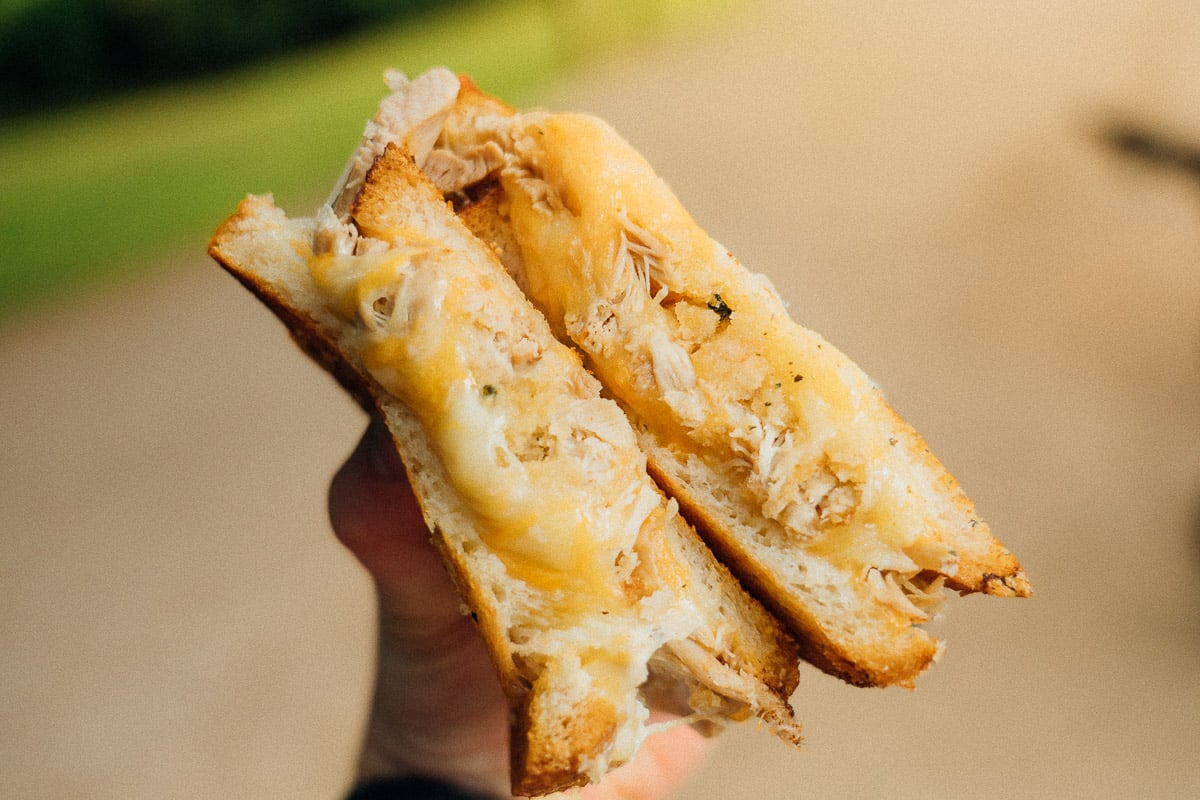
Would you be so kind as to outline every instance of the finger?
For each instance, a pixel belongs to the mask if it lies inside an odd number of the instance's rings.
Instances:
[[[581,800],[662,800],[678,789],[700,764],[712,746],[713,740],[704,736],[688,725],[678,726],[650,735],[642,744],[633,760],[605,776],[600,783],[586,787],[580,793]],[[652,714],[652,719],[664,719],[656,714]]]
[[[424,628],[457,622],[460,616],[458,596],[431,541],[429,532],[389,433],[381,421],[373,418],[357,447],[337,472],[331,482],[328,499],[329,517],[335,534],[368,571],[377,585],[381,603],[398,624]]]
[[[402,774],[439,775],[464,786],[494,790],[507,784],[508,744],[508,705],[487,652],[470,618],[462,615],[459,598],[435,548],[388,431],[380,421],[373,420],[352,454],[334,476],[329,493],[329,516],[337,536],[365,567],[376,582],[380,608],[376,684],[367,733],[359,763],[359,779]]]

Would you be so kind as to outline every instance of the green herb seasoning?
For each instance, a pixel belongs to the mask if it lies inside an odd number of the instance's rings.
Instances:
[[[727,320],[731,317],[733,311],[719,294],[714,293],[712,300],[708,302],[707,306],[717,314],[722,321]]]

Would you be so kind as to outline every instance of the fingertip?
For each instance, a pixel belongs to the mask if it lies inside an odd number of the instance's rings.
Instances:
[[[666,797],[681,788],[703,762],[713,745],[713,741],[688,725],[680,725],[648,736],[632,760],[612,772],[598,783],[583,788],[580,793],[581,800],[655,800]]]
[[[397,550],[408,546],[411,541],[427,539],[428,530],[390,435],[382,422],[373,417],[358,444],[331,480],[327,500],[330,523],[337,538],[377,577],[395,557]]]
[[[458,594],[431,539],[430,531],[389,433],[379,421],[373,419],[355,449],[334,475],[328,491],[328,514],[335,535],[365,568],[377,586],[382,607],[394,618],[440,623],[461,619]]]
[[[360,442],[360,448],[364,450],[367,464],[380,479],[407,483],[407,472],[399,455],[395,441],[386,423],[378,415],[372,415]]]

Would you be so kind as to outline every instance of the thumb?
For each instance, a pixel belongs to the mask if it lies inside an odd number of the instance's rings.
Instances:
[[[374,416],[358,445],[334,476],[329,488],[328,509],[331,525],[337,537],[367,570],[377,585],[381,603],[397,624],[411,623],[418,630],[458,621],[460,617],[458,596],[437,552],[430,542],[430,534],[390,434],[382,421]]]

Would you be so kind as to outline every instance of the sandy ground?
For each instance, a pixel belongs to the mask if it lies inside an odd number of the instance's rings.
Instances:
[[[937,630],[950,642],[946,656],[912,692],[853,689],[807,668],[795,702],[806,725],[807,747],[795,753],[749,725],[729,733],[680,798],[1179,798],[1200,796],[1200,175],[1185,148],[1200,148],[1200,17],[1190,2],[1161,2],[953,4],[767,3],[734,24],[612,63],[546,93],[545,104],[602,113],[647,153],[715,237],[777,283],[797,316],[860,361],[958,476],[1002,539],[1021,556],[1039,592],[1031,601],[956,601]],[[366,579],[332,539],[323,513],[326,482],[361,430],[362,415],[291,347],[279,325],[205,258],[201,241],[150,280],[15,321],[0,329],[0,766],[6,797],[337,798],[347,783],[369,682],[372,615]],[[1116,153],[1099,135],[1112,122],[1130,122],[1185,149],[1159,161]]]

